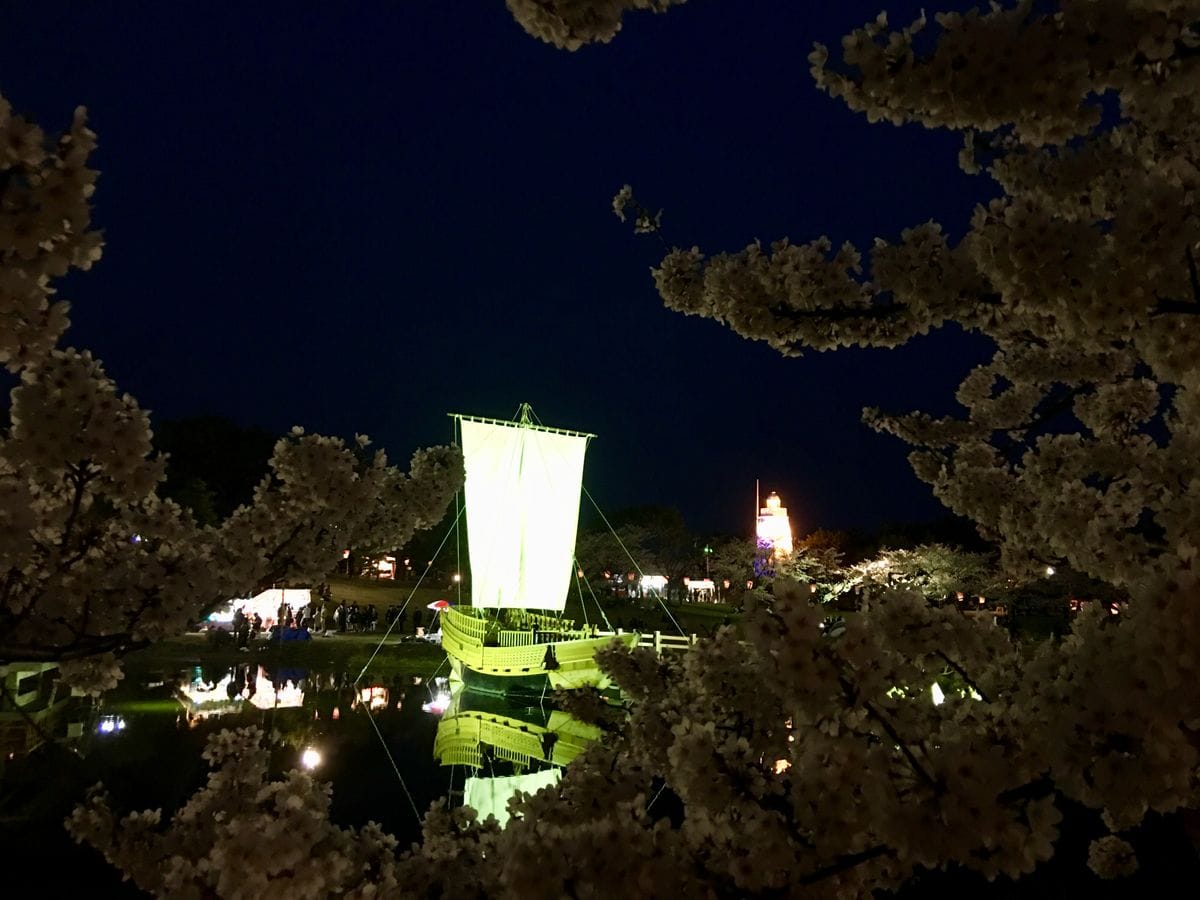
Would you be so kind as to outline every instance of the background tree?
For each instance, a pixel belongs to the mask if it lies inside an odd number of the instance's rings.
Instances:
[[[641,592],[637,573],[668,576],[667,592],[669,596],[682,597],[682,579],[703,570],[703,555],[696,538],[687,528],[680,512],[672,507],[641,506],[618,510],[603,524],[595,524],[581,531],[577,543],[576,556],[590,581],[597,578],[600,583],[611,582],[602,573],[627,577],[632,571],[636,580],[626,583],[633,593]]]
[[[756,538],[726,538],[711,541],[712,551],[709,557],[709,570],[713,579],[721,588],[723,595],[735,603],[746,589],[746,581],[754,579],[754,566],[758,551]],[[729,581],[729,589],[724,588],[724,581]]]
[[[835,591],[839,593],[862,586],[886,590],[913,590],[932,600],[940,601],[959,592],[969,595],[972,601],[979,595],[993,595],[1005,582],[998,572],[994,555],[968,552],[938,544],[931,544],[908,549],[882,551],[876,556],[848,567],[842,573]]]
[[[844,556],[852,546],[852,537],[848,532],[822,528],[818,528],[795,541],[795,547],[813,550],[833,550]]]
[[[792,553],[777,559],[772,564],[777,578],[791,578],[803,584],[812,586],[817,594],[824,597],[841,578],[842,572],[842,554],[837,550],[830,547],[810,547],[802,545],[795,547]]]
[[[580,530],[576,546],[576,560],[595,589],[603,589],[607,592],[611,592],[614,577],[621,577],[632,570],[635,563],[644,566],[650,564],[649,535],[648,530],[638,525],[624,524],[612,530],[603,526]]]
[[[161,423],[156,427],[153,441],[155,449],[166,455],[165,478],[160,493],[192,511],[199,525],[214,525],[226,518],[239,506],[250,502],[255,487],[268,470],[268,463],[277,438],[264,429],[242,427],[227,419],[215,416],[201,416]]]

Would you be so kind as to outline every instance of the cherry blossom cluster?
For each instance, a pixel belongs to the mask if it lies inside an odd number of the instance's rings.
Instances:
[[[878,589],[896,588],[919,592],[926,597],[939,600],[960,592],[970,593],[972,599],[999,586],[1001,578],[997,571],[992,554],[962,551],[942,544],[926,544],[910,549],[884,549],[874,557],[836,570],[833,589],[836,594],[861,586],[869,586]]]
[[[9,428],[0,435],[0,660],[77,660],[63,675],[80,689],[111,687],[117,675],[115,654],[177,632],[224,601],[286,578],[316,582],[333,569],[344,548],[357,543],[390,550],[405,543],[416,529],[436,523],[462,479],[461,457],[455,448],[433,448],[415,453],[408,475],[389,465],[383,452],[368,453],[365,437],[348,447],[341,439],[305,435],[298,429],[276,445],[269,470],[250,502],[218,527],[198,528],[189,512],[158,495],[166,460],[154,452],[149,418],[132,397],[122,393],[90,352],[57,346],[67,323],[67,304],[55,299],[51,280],[74,268],[88,268],[100,255],[100,234],[90,230],[90,200],[97,174],[85,165],[96,142],[79,109],[69,131],[54,141],[0,100],[0,360],[19,380],[10,397]]]
[[[1136,592],[1137,582],[1173,571],[1200,525],[1200,480],[1192,477],[1200,429],[1197,317],[1200,313],[1200,218],[1196,210],[1200,10],[1196,3],[1095,0],[1045,8],[1028,3],[919,20],[889,31],[886,15],[845,37],[839,58],[819,46],[811,57],[818,86],[875,120],[957,130],[964,136],[963,167],[992,177],[1001,193],[976,210],[962,239],[954,242],[936,222],[913,226],[894,241],[878,239],[868,254],[822,237],[802,244],[783,239],[709,257],[697,248],[671,250],[653,274],[667,307],[707,317],[789,355],[848,347],[894,347],[951,322],[994,340],[995,357],[966,378],[956,394],[967,414],[945,417],[866,412],[867,423],[911,443],[914,469],[954,511],[975,520],[986,536],[1004,542],[1006,565],[1028,573],[1052,558],[1066,559],[1082,572]],[[627,186],[619,197],[622,207],[637,203]]]
[[[506,0],[509,11],[528,34],[558,48],[573,51],[587,44],[610,42],[621,29],[624,13],[635,10],[648,10],[660,13],[666,12],[669,7],[682,4],[687,0]]]
[[[164,897],[294,897],[301,898],[397,896],[395,840],[371,822],[360,829],[343,829],[329,823],[330,791],[306,773],[293,769],[281,781],[267,778],[269,756],[262,747],[262,730],[254,728],[218,732],[210,738],[203,755],[213,768],[206,783],[170,820],[165,832],[160,809],[131,814],[118,820],[109,808],[107,797],[99,786],[90,794],[88,804],[75,810],[66,825],[73,836],[101,848],[108,860],[123,870],[142,889]]]
[[[56,298],[50,280],[64,276],[70,269],[87,269],[100,257],[102,242],[99,232],[88,230],[90,219],[89,201],[98,174],[87,167],[87,158],[95,146],[95,135],[86,126],[83,108],[77,109],[69,129],[52,142],[39,126],[12,112],[10,104],[0,96],[0,234],[0,364],[13,371],[52,348],[68,325],[68,303]]]

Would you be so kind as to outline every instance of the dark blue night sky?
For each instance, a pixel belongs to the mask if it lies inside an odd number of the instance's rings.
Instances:
[[[938,517],[942,508],[908,470],[904,446],[860,425],[861,407],[951,409],[953,388],[984,348],[956,332],[936,335],[898,351],[847,352],[785,359],[714,324],[664,310],[647,271],[659,258],[655,242],[636,238],[610,213],[610,198],[625,181],[665,213],[667,239],[714,252],[781,237],[868,241],[934,217],[958,234],[991,185],[958,172],[953,135],[872,125],[813,88],[806,59],[814,39],[831,44],[888,5],[894,22],[908,21],[921,3],[696,0],[663,16],[634,15],[613,44],[566,54],[525,36],[499,0],[302,4],[160,3],[31,2],[8,5],[0,38],[0,93],[52,131],[67,126],[74,105],[85,104],[100,140],[96,219],[108,242],[100,265],[62,285],[75,310],[67,342],[95,350],[119,384],[161,419],[212,412],[281,432],[294,424],[329,433],[367,432],[401,462],[418,446],[450,438],[450,410],[505,417],[527,400],[545,422],[597,432],[587,463],[589,489],[607,509],[648,503],[678,506],[694,529],[749,530],[755,478],[784,495],[801,531]]]

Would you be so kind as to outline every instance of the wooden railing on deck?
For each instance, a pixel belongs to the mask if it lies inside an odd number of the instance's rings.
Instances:
[[[697,643],[699,637],[695,634],[687,635],[677,635],[663,634],[660,630],[650,633],[642,633],[639,637],[638,647],[647,647],[660,654],[664,651],[669,650],[674,651],[685,650]],[[625,629],[618,629],[614,631],[600,631],[595,635],[599,637],[611,637],[625,634]]]
[[[610,637],[627,634],[625,630],[607,631],[594,628],[573,628],[574,622],[553,617],[524,611],[506,610],[507,624],[527,629],[536,628],[542,633],[537,635],[531,630],[497,627],[497,623],[476,615],[455,610],[459,615],[453,615],[454,626],[487,644],[490,637],[499,647],[523,647],[538,643]],[[673,635],[656,631],[640,634],[638,646],[650,648],[657,653],[686,650],[698,641],[697,635]]]

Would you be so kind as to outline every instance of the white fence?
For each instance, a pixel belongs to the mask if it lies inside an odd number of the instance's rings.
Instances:
[[[665,651],[675,651],[686,650],[698,641],[698,636],[694,634],[688,635],[676,635],[664,634],[659,631],[649,633],[642,633],[639,637],[638,647],[652,648],[655,652],[660,654]],[[625,629],[618,629],[614,632],[599,632],[600,636],[625,634]]]

